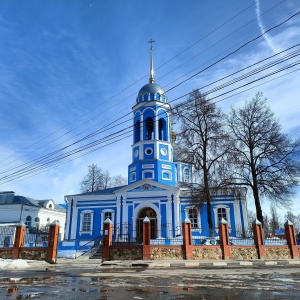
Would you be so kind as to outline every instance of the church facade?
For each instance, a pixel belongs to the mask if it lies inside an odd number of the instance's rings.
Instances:
[[[108,217],[113,223],[113,238],[118,239],[128,233],[133,240],[137,240],[141,237],[143,219],[147,216],[151,223],[151,239],[164,238],[172,238],[181,235],[181,223],[187,218],[192,222],[192,236],[209,236],[206,202],[201,203],[190,198],[188,189],[184,183],[193,183],[193,167],[174,158],[172,134],[170,117],[171,109],[164,91],[161,86],[154,82],[152,58],[152,43],[150,53],[150,75],[149,82],[140,89],[136,99],[136,103],[133,107],[133,130],[132,161],[128,168],[128,185],[87,193],[65,196],[67,207],[65,238],[66,241],[86,242],[102,236],[104,222]],[[214,225],[214,234],[217,235],[218,220],[224,218],[228,223],[231,236],[241,235],[248,226],[245,190],[232,190],[225,193],[220,192],[212,197],[211,208]]]

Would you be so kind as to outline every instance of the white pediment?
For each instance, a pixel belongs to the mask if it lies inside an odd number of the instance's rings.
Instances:
[[[177,190],[177,188],[175,187],[169,186],[165,184],[157,182],[153,180],[148,179],[144,179],[140,181],[127,186],[117,191],[117,193],[128,192],[147,192],[164,191],[166,192],[172,190]]]
[[[162,188],[152,184],[146,183],[130,190],[127,191],[130,192],[140,192],[157,191],[164,191],[167,189]]]

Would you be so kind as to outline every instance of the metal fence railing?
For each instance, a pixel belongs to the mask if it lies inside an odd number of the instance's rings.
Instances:
[[[15,234],[16,226],[0,226],[0,248],[6,247],[4,248],[13,247]]]
[[[24,246],[27,247],[46,247],[48,244],[49,230],[49,226],[41,226],[37,227],[26,227],[25,237],[24,242]]]
[[[116,232],[115,233],[115,238],[112,243],[114,245],[140,245],[142,242],[142,229],[137,226],[132,228],[131,224],[127,223],[122,223],[124,224],[117,224],[115,228]]]
[[[287,241],[284,237],[282,238],[276,237],[272,237],[270,238],[265,238],[264,241],[264,245],[267,246],[283,246],[287,245]]]

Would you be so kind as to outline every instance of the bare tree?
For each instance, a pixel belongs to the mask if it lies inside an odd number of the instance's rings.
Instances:
[[[294,227],[296,233],[299,234],[300,232],[300,215],[297,216],[292,213],[291,211],[287,211],[287,213],[285,215],[285,219],[291,221],[293,223]]]
[[[111,182],[111,186],[114,187],[122,186],[127,184],[127,179],[122,176],[123,175],[119,175],[112,177]]]
[[[83,179],[81,183],[81,191],[84,192],[92,192],[103,188],[103,173],[100,167],[99,167],[95,164],[93,164],[88,166],[88,173]]]
[[[300,168],[300,141],[291,139],[285,134],[281,132],[281,127],[275,118],[273,113],[267,105],[262,93],[257,93],[250,102],[246,102],[244,107],[240,108],[232,108],[228,121],[232,141],[234,141],[235,145],[232,150],[231,160],[233,173],[229,181],[234,184],[249,187],[252,191],[255,203],[257,219],[263,224],[264,223],[261,205],[261,198],[265,197],[278,204],[288,207],[290,203],[290,196],[292,196],[295,188],[299,182]]]
[[[222,165],[223,158],[227,151],[227,143],[228,139],[223,127],[224,121],[224,116],[220,109],[210,100],[205,98],[198,90],[194,90],[189,96],[188,100],[176,106],[173,110],[174,116],[178,117],[180,124],[180,132],[177,136],[178,140],[178,144],[183,144],[181,155],[184,161],[193,165],[197,178],[197,185],[190,186],[190,195],[192,199],[196,199],[200,204],[206,202],[207,206],[208,223],[210,234],[213,235],[213,225],[211,207],[211,191],[215,190],[220,180],[220,175],[224,169]]]
[[[95,164],[93,164],[88,166],[88,173],[83,179],[81,182],[81,192],[93,192],[93,191],[105,189],[111,187],[117,187],[119,186],[126,185],[127,181],[126,178],[125,178],[120,175],[113,177],[111,177],[110,173],[107,171],[103,172],[102,169]]]
[[[271,216],[269,221],[270,233],[274,235],[275,233],[276,235],[276,230],[279,229],[279,218],[274,203],[272,203],[270,207],[270,212]]]

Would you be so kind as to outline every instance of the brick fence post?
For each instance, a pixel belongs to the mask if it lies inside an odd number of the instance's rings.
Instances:
[[[258,258],[260,259],[264,259],[265,255],[264,237],[262,228],[262,224],[257,219],[253,221],[252,225],[254,240],[254,242],[256,246],[258,254]]]
[[[195,258],[193,257],[192,244],[192,238],[191,221],[187,218],[186,218],[183,223],[182,226],[183,240],[183,244],[185,252],[185,259],[189,260]]]
[[[299,257],[298,247],[296,242],[296,238],[295,234],[294,227],[293,223],[288,220],[287,220],[285,224],[284,223],[287,243],[290,249],[292,259],[298,259]]]
[[[144,220],[143,221],[143,260],[146,259],[151,259],[151,247],[150,240],[151,238],[150,219],[146,216]]]
[[[19,258],[20,248],[23,247],[24,243],[25,234],[26,228],[24,223],[22,222],[20,222],[16,227],[15,237],[13,249],[12,254],[12,259],[17,259]]]
[[[112,244],[112,228],[113,224],[111,220],[108,217],[104,222],[103,236],[102,251],[102,261],[110,260],[110,248]]]
[[[219,236],[222,250],[223,254],[223,259],[229,259],[230,257],[230,245],[228,229],[228,225],[227,221],[223,218],[219,221],[218,228],[219,226]]]
[[[51,223],[49,229],[48,243],[47,252],[46,261],[53,264],[56,263],[58,246],[59,231],[60,225],[58,221],[55,221]]]

